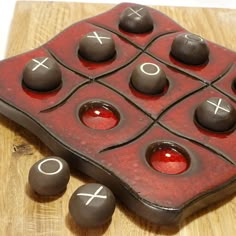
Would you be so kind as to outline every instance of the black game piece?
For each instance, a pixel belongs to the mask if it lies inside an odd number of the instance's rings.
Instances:
[[[139,34],[144,33],[146,33],[152,30],[153,28],[153,21],[151,16],[148,10],[143,6],[133,6],[127,8],[121,13],[120,18],[119,27],[123,30],[127,32]]]
[[[199,65],[204,63],[208,61],[209,51],[208,45],[202,37],[189,33],[184,33],[179,35],[174,39],[174,40],[171,47],[171,55],[178,60],[186,64],[193,65]]]
[[[115,198],[112,192],[106,187],[100,184],[91,183],[82,186],[77,189],[73,194],[69,202],[69,211],[71,215],[77,224],[83,227],[95,227],[100,226],[106,223],[110,220],[115,209]]]
[[[53,90],[57,88],[61,85],[62,81],[62,77],[60,68],[56,61],[48,57],[41,57],[39,58],[35,58],[29,61],[26,65],[23,72],[23,84],[29,89],[41,92],[45,92]]]
[[[87,34],[80,40],[79,45],[79,55],[83,58],[89,61],[98,62],[108,61],[114,57],[116,52],[115,45],[114,41],[111,35],[103,31],[94,31]]]
[[[208,99],[202,103],[198,106],[195,112],[195,117],[198,123],[204,127],[212,131],[220,132],[224,132],[228,131],[234,127],[236,123],[236,111],[234,107],[229,103],[223,99],[221,98],[213,97]]]
[[[131,77],[131,83],[135,89],[142,93],[149,94],[157,94],[162,92],[167,84],[167,81],[165,72],[157,65],[153,63],[144,62],[146,63],[139,64],[133,71]]]
[[[31,187],[35,192],[41,195],[47,196],[60,194],[61,193],[65,190],[68,182],[70,178],[70,171],[67,162],[62,159],[58,157],[52,156],[39,161],[34,164],[31,168],[29,172],[28,180]]]

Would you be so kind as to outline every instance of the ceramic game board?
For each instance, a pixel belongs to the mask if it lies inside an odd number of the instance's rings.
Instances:
[[[162,225],[176,224],[193,213],[236,192],[236,142],[236,134],[235,130],[236,118],[236,53],[206,40],[187,31],[162,13],[145,6],[123,3],[103,14],[84,20],[73,25],[44,45],[34,50],[0,62],[0,112],[4,115],[28,129],[44,142],[53,152],[66,160],[70,165],[109,187],[128,209],[151,222]],[[182,44],[188,45],[182,50]]]

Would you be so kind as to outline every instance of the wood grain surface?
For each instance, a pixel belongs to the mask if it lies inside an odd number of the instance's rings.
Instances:
[[[118,201],[116,210],[110,223],[98,229],[82,229],[74,224],[68,213],[68,201],[75,189],[83,184],[94,181],[79,173],[73,173],[65,193],[57,198],[40,198],[30,191],[27,181],[29,168],[39,159],[52,154],[47,147],[28,131],[3,116],[0,116],[0,227],[0,236],[27,236],[40,235],[55,236],[78,235],[113,235],[125,236],[132,235],[196,235],[232,236],[236,233],[236,198],[234,197],[209,207],[190,217],[178,227],[171,228],[155,226],[143,220],[126,210],[124,206]],[[66,27],[73,23],[85,18],[93,16],[110,9],[113,5],[98,4],[29,2],[24,1],[17,3],[10,33],[7,56],[9,57],[37,47],[46,42]],[[162,7],[154,7],[168,15],[190,31],[200,35],[210,40],[236,51],[236,10]]]

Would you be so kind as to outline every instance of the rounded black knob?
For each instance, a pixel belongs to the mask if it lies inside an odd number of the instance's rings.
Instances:
[[[82,38],[79,43],[79,50],[78,52],[81,57],[89,61],[96,62],[102,62],[107,61],[113,58],[114,57],[116,52],[115,45],[112,35],[102,31],[94,31],[89,33]]]
[[[151,16],[149,12],[146,7],[140,6],[134,6],[126,8],[121,14],[120,17],[119,25],[120,29],[121,29],[127,32],[139,34],[146,33],[152,30],[153,28],[153,21]]]
[[[60,194],[61,193],[65,190],[68,182],[70,178],[70,172],[69,167],[66,161],[61,158],[53,156],[51,157],[45,158],[35,163],[31,168],[29,172],[28,179],[30,187],[31,185],[32,190],[41,195],[47,196]]]
[[[197,122],[203,127],[212,131],[219,132],[226,132],[233,128],[235,126],[236,122],[236,111],[234,107],[228,102],[225,100],[221,98],[216,97],[212,97],[203,102],[196,108],[195,113],[195,117]]]
[[[142,93],[147,94],[153,95],[158,94],[164,91],[164,89],[167,84],[167,80],[165,72],[157,65],[153,63],[146,62],[146,63],[139,64],[133,71],[131,77],[130,82],[131,80],[131,85],[138,91]]]
[[[35,91],[42,92],[47,92],[56,89],[61,85],[62,81],[62,76],[60,68],[56,61],[54,59],[47,57],[38,57],[40,58],[35,58],[29,61],[26,65],[23,71],[23,84],[28,88]]]
[[[69,210],[70,214],[74,220],[77,224],[83,227],[95,227],[100,226],[106,223],[110,220],[115,209],[115,198],[112,192],[105,186],[100,184],[94,183],[90,183],[82,186],[77,189],[72,195],[69,202]]]
[[[207,44],[205,40],[201,37],[197,35],[188,33],[184,33],[177,36],[173,41],[171,48],[171,55],[176,59],[186,64],[193,65],[199,65],[204,63],[208,61],[209,51],[208,45]]]

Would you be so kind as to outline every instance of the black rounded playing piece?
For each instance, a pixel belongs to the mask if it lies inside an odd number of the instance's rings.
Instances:
[[[23,84],[28,88],[35,91],[42,92],[47,92],[56,89],[61,85],[62,81],[62,76],[60,68],[56,61],[51,58],[47,57],[38,57],[40,58],[35,58],[29,61],[26,65],[23,71]]]
[[[198,123],[202,126],[212,131],[219,132],[226,132],[233,128],[235,126],[236,122],[236,111],[234,107],[229,103],[223,99],[217,97],[213,97],[208,99],[202,103],[196,108],[195,113],[195,117]]]
[[[102,225],[106,223],[110,220],[115,209],[116,201],[115,203],[115,198],[112,192],[106,187],[100,184],[94,183],[90,183],[82,186],[77,189],[72,195],[69,202],[69,211],[72,217],[77,224],[83,227],[97,227]]]
[[[186,64],[193,65],[199,65],[204,63],[208,61],[209,53],[209,49],[207,44],[205,40],[199,36],[194,34],[188,33],[185,33],[178,35],[173,41],[171,48],[171,55],[176,59]]]
[[[146,63],[139,64],[133,71],[131,77],[131,85],[137,90],[142,93],[151,95],[158,94],[162,92],[167,84],[167,80],[165,72],[157,65],[153,63],[146,62]]]
[[[133,6],[127,8],[122,12],[120,16],[119,27],[123,30],[127,32],[139,34],[144,33],[146,33],[152,30],[153,28],[153,20],[149,12],[145,7],[141,6]]]
[[[111,59],[115,56],[116,52],[115,44],[111,34],[101,31],[94,31],[87,34],[80,40],[79,45],[79,50],[78,52],[81,57],[89,61],[96,62],[102,62],[107,61]]]
[[[62,159],[58,157],[53,156],[51,157],[45,158],[35,163],[31,168],[29,172],[28,180],[31,187],[33,191],[34,191],[40,195],[45,196],[51,196],[59,194],[63,192],[66,188],[68,182],[70,178],[70,171],[67,162]]]

